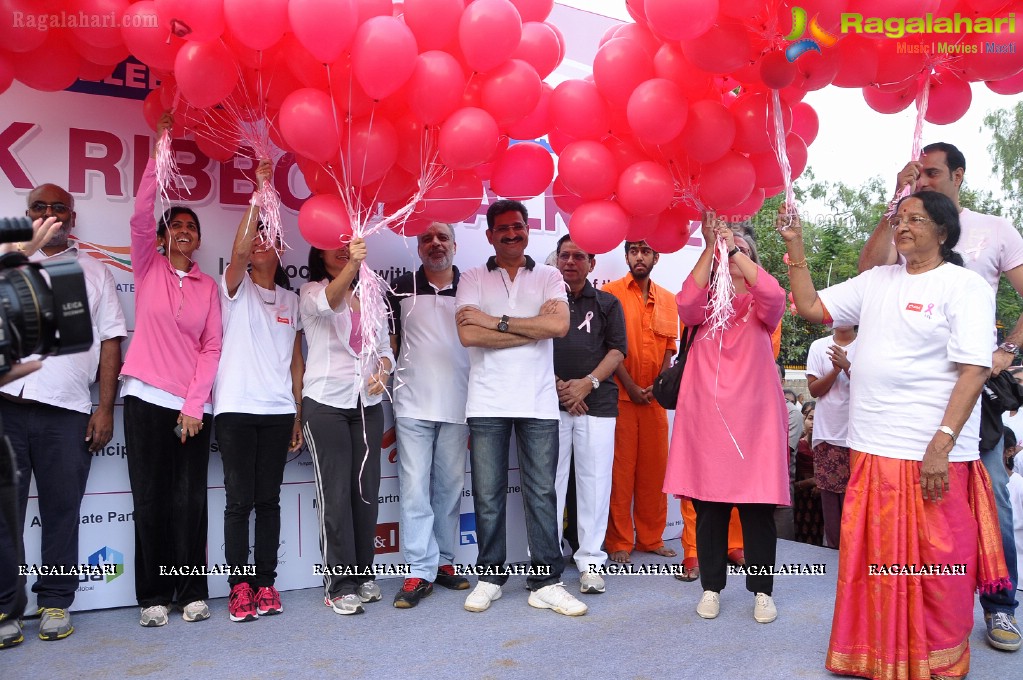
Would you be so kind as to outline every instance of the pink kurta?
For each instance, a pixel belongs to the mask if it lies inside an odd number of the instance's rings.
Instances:
[[[674,421],[664,486],[664,492],[707,501],[738,503],[764,503],[786,505],[790,503],[788,468],[788,418],[771,344],[771,335],[784,313],[787,296],[776,280],[760,267],[756,286],[734,299],[733,324],[724,332],[710,336],[706,325],[708,289],[698,287],[690,273],[676,298],[681,322],[687,326],[701,324],[691,348],[681,382],[679,401]]]

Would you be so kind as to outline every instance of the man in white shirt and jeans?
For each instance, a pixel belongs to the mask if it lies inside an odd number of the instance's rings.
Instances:
[[[74,257],[83,270],[92,323],[93,343],[89,351],[46,358],[41,369],[27,377],[3,386],[0,407],[5,434],[15,451],[19,474],[19,511],[23,523],[26,514],[29,480],[35,474],[41,527],[41,567],[79,565],[78,532],[81,506],[93,454],[107,444],[113,435],[113,408],[121,362],[121,343],[127,332],[112,273],[108,268],[69,245],[68,237],[75,225],[74,198],[61,187],[45,183],[30,191],[26,213],[31,220],[55,216],[63,225],[39,253],[32,254],[33,262]],[[79,576],[39,576],[33,586],[41,616],[38,636],[44,640],[61,640],[74,632],[68,610],[74,600]],[[0,617],[0,647],[14,646],[23,640],[19,622]],[[15,597],[16,583],[0,583],[0,605]],[[90,385],[99,379],[99,403],[93,412]],[[0,544],[0,551],[16,555],[14,546]]]
[[[510,434],[515,430],[531,570],[527,578],[529,605],[573,616],[584,614],[588,607],[568,592],[561,583],[563,559],[558,541],[558,523],[555,481],[559,449],[559,404],[553,367],[553,338],[565,336],[570,322],[564,281],[558,269],[534,262],[525,252],[529,235],[527,208],[518,201],[499,200],[487,210],[487,238],[496,251],[486,264],[462,273],[456,297],[456,320],[460,342],[469,349],[470,368],[466,414],[471,433],[470,457],[478,546],[477,567],[485,571],[463,606],[468,611],[483,612],[502,595],[502,586],[509,578],[504,565],[506,557],[506,512]]]

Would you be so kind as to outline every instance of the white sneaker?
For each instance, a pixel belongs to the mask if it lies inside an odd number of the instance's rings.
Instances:
[[[332,599],[325,597],[325,604],[333,609],[334,612],[340,615],[352,615],[364,613],[364,607],[358,595],[354,594],[346,594],[348,595],[339,596]]]
[[[601,575],[594,573],[584,572],[580,577],[580,592],[584,594],[597,594],[605,592],[605,582]]]
[[[697,614],[704,619],[712,619],[718,616],[720,608],[720,602],[719,593],[712,591],[705,591],[696,609]]]
[[[759,623],[772,623],[777,617],[778,613],[772,597],[764,593],[756,593],[755,598],[754,619]]]
[[[210,611],[208,605],[202,600],[197,600],[186,605],[183,609],[182,618],[187,622],[195,622],[205,620],[210,618]]]
[[[500,599],[503,593],[500,585],[490,583],[479,580],[476,586],[466,599],[464,605],[464,609],[471,612],[482,612],[487,610],[493,601]]]
[[[587,613],[588,607],[565,589],[562,583],[556,583],[531,592],[527,603],[532,607],[544,609],[551,609],[558,613],[569,616],[579,616]]]
[[[155,605],[141,610],[140,625],[144,627],[157,627],[166,625],[168,621],[168,607],[160,605]]]
[[[359,585],[356,593],[361,602],[366,603],[378,601],[382,599],[382,594],[380,586],[376,582],[375,580],[370,580]]]

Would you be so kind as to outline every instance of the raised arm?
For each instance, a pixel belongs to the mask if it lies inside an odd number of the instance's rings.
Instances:
[[[781,204],[776,222],[776,228],[786,244],[789,261],[788,268],[792,295],[799,315],[812,323],[822,323],[825,316],[825,309],[814,287],[808,268],[802,233],[802,227],[797,213],[787,214],[785,204]]]
[[[259,188],[269,181],[272,174],[272,166],[270,160],[262,159],[256,171],[256,191],[253,195],[253,200],[243,215],[237,230],[232,250],[231,260],[224,273],[229,296],[233,298],[244,277],[251,258],[251,253],[258,235],[257,226],[260,207],[257,200]]]
[[[894,264],[897,260],[897,253],[894,247],[892,229],[889,221],[886,216],[882,216],[879,222],[864,245],[858,263],[858,271],[862,272],[877,266]],[[922,165],[919,161],[910,161],[897,176],[895,196],[907,186],[914,187],[921,171]]]

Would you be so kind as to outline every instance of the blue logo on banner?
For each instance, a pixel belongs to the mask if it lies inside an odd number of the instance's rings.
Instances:
[[[101,81],[92,81],[78,80],[66,89],[69,91],[139,100],[144,100],[151,90],[158,86],[158,78],[148,67],[132,57],[130,57],[115,67],[111,75]]]
[[[465,513],[460,515],[460,545],[477,545],[475,513]]]
[[[100,567],[106,567],[107,571],[102,575],[104,580],[108,583],[124,573],[124,557],[122,553],[109,547],[105,546],[89,556],[88,563],[93,566]],[[113,569],[109,569],[112,565]]]

